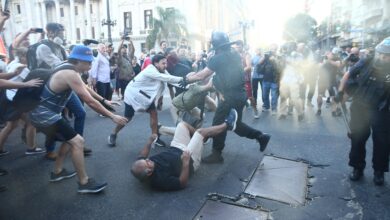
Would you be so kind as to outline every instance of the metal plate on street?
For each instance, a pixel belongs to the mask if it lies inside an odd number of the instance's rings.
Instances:
[[[192,219],[197,220],[254,220],[268,220],[268,212],[239,206],[221,202],[212,200],[206,200],[206,201],[195,217]]]
[[[307,184],[308,164],[301,162],[269,156],[264,156],[264,157],[251,179],[245,190],[245,193],[255,196],[290,204],[295,206],[304,205],[306,200]]]

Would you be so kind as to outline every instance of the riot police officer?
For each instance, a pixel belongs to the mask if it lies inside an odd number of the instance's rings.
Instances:
[[[228,36],[226,33],[218,31],[213,31],[211,38],[211,42],[215,55],[210,58],[206,68],[195,74],[188,74],[183,81],[192,82],[203,80],[211,76],[215,72],[213,79],[213,85],[219,95],[219,100],[217,109],[213,121],[213,125],[221,124],[229,113],[233,107],[238,113],[237,125],[234,132],[240,136],[249,138],[250,139],[256,139],[260,145],[260,151],[264,151],[269,141],[271,136],[260,131],[250,127],[241,121],[243,108],[245,105],[247,98],[245,90],[244,71],[240,55],[234,50],[232,50],[231,45],[235,43],[230,41]],[[206,163],[223,163],[222,151],[225,145],[226,131],[213,138],[213,153],[201,160]]]
[[[336,99],[339,102],[342,98],[344,90],[353,94],[353,100],[350,107],[351,117],[350,123],[351,133],[351,148],[349,156],[349,165],[354,168],[349,177],[351,181],[357,181],[361,179],[366,164],[365,160],[366,152],[365,145],[371,133],[373,142],[373,154],[372,163],[374,171],[374,178],[373,180],[376,185],[384,185],[384,172],[388,172],[389,168],[390,134],[390,115],[389,106],[390,84],[390,36],[375,47],[375,56],[370,59],[363,59],[353,66],[343,79],[339,89],[339,93]]]

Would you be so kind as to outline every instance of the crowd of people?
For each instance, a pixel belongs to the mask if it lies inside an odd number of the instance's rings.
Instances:
[[[253,57],[242,40],[231,41],[226,33],[218,31],[212,33],[210,42],[211,48],[209,52],[190,53],[187,46],[182,45],[172,49],[165,40],[161,42],[159,52],[153,49],[145,56],[136,57],[134,45],[128,36],[123,36],[116,51],[113,45],[100,43],[94,40],[84,40],[82,45],[64,46],[64,26],[58,23],[48,23],[44,32],[38,28],[32,28],[17,36],[9,47],[8,54],[0,65],[1,70],[0,77],[0,120],[4,125],[0,132],[0,158],[10,153],[4,146],[10,133],[23,121],[22,137],[27,146],[26,155],[44,154],[47,159],[56,160],[48,181],[55,182],[78,175],[78,193],[96,193],[103,190],[108,184],[89,177],[85,169],[84,157],[92,153],[92,149],[85,147],[83,135],[86,115],[84,103],[101,116],[111,118],[115,125],[107,140],[109,146],[116,147],[119,131],[132,120],[136,112],[147,112],[150,117],[151,135],[131,168],[131,173],[139,180],[161,190],[176,190],[186,187],[190,174],[197,170],[201,163],[224,163],[223,152],[227,131],[233,131],[240,136],[257,141],[261,153],[265,150],[272,135],[251,127],[241,121],[245,108],[252,109],[254,118],[258,119],[261,112],[284,120],[295,112],[298,121],[304,121],[306,108],[314,108],[313,102],[317,103],[316,115],[321,116],[323,100],[327,101],[333,117],[346,117],[348,101],[352,97],[350,122],[348,128],[352,146],[349,165],[354,167],[349,179],[356,181],[362,177],[365,166],[365,144],[372,130],[374,181],[375,185],[382,185],[389,165],[390,138],[390,97],[390,38],[385,38],[371,54],[356,47],[334,48],[328,51],[313,50],[303,43],[290,42],[280,46],[273,44],[266,48],[257,48]],[[162,109],[164,93],[168,89],[172,102],[170,109],[175,127],[169,127],[159,124],[158,111]],[[201,128],[205,110],[215,112],[211,127]],[[70,151],[75,171],[66,170],[63,166],[64,160]],[[202,158],[203,147],[209,138],[213,139],[211,154]],[[46,138],[43,148],[37,147],[35,138],[38,131],[44,133]],[[149,157],[152,145],[167,147],[165,152]],[[124,116],[113,114],[114,106],[124,102]],[[7,11],[0,14],[0,31],[10,15]],[[173,135],[170,147],[160,139],[160,135]],[[29,42],[29,34],[40,33],[40,39],[35,43]],[[97,44],[97,50],[90,49],[91,44]],[[56,141],[61,143],[59,150],[55,149]],[[8,174],[6,170],[0,169],[0,175]],[[313,99],[317,90],[317,101]]]

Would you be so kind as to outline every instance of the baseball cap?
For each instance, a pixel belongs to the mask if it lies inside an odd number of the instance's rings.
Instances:
[[[68,59],[74,59],[82,61],[91,62],[92,62],[94,58],[93,59],[93,54],[91,49],[83,45],[76,45],[73,49],[71,53],[68,57]]]

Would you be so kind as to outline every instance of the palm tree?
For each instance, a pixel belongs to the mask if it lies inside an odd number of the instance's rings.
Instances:
[[[153,48],[157,40],[159,41],[164,40],[169,44],[169,38],[174,38],[178,39],[178,38],[187,36],[186,20],[184,16],[180,12],[180,11],[174,8],[170,8],[164,9],[160,7],[156,8],[158,18],[153,18],[152,20],[153,24],[153,28],[147,37],[146,42],[148,50],[149,49]]]

